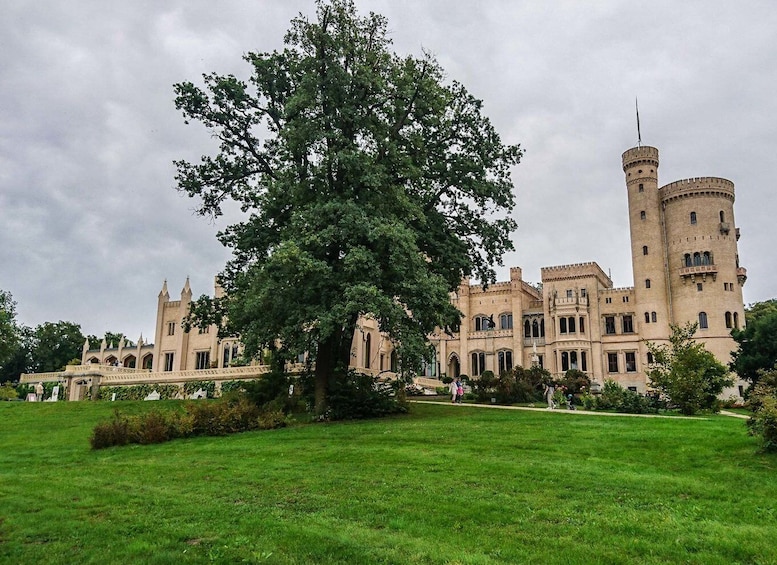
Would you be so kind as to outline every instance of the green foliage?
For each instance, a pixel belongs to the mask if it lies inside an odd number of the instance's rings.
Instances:
[[[17,399],[19,396],[17,391],[10,382],[5,382],[0,389],[0,401]]]
[[[644,396],[635,391],[628,390],[613,380],[606,379],[600,395],[592,395],[589,393],[584,393],[581,398],[581,403],[586,410],[594,410],[613,411],[621,413],[632,413],[637,414],[658,412],[658,408],[653,398]]]
[[[359,315],[372,315],[396,345],[401,367],[416,367],[431,353],[426,338],[436,327],[452,327],[461,319],[448,297],[466,275],[492,282],[503,253],[512,247],[514,197],[509,173],[523,153],[518,146],[504,145],[482,110],[482,104],[457,82],[446,84],[444,71],[431,55],[401,57],[391,52],[386,19],[379,15],[358,16],[353,0],[317,1],[317,22],[300,15],[292,21],[284,50],[243,56],[253,72],[248,81],[214,74],[204,76],[204,89],[188,81],[175,85],[176,105],[187,121],[201,122],[219,143],[217,156],[205,156],[197,163],[176,161],[178,190],[200,200],[199,214],[218,216],[226,200],[239,204],[246,218],[218,235],[234,253],[219,279],[226,292],[223,298],[195,300],[191,324],[215,323],[228,335],[241,335],[248,355],[256,357],[273,344],[282,343],[290,356],[306,352],[316,361],[316,413],[323,414],[334,375],[348,366],[353,335]]]
[[[350,370],[343,375],[339,375],[330,387],[330,393],[328,409],[323,418],[330,420],[346,420],[381,417],[387,415],[405,413],[408,408],[406,403],[399,396],[397,391],[404,390],[404,384],[398,381],[388,382],[373,376]],[[304,386],[303,394],[312,408],[314,400],[313,390],[314,382],[310,375],[298,381]]]
[[[183,384],[183,390],[184,394],[187,398],[196,392],[201,389],[206,392],[208,398],[214,398],[216,385],[215,381],[188,381]]]
[[[100,386],[98,394],[98,400],[111,400],[113,394],[116,393],[116,400],[143,400],[150,394],[155,391],[159,393],[161,400],[165,400],[179,398],[181,394],[181,387],[173,384],[138,384],[140,385],[118,386]]]
[[[591,382],[588,376],[584,372],[574,369],[570,369],[565,374],[563,378],[558,383],[559,387],[567,394],[578,395],[590,390]]]
[[[751,382],[751,388],[756,385],[761,371],[769,371],[777,362],[777,299],[772,299],[767,301],[753,304],[749,306],[745,313],[746,325],[743,329],[732,329],[732,337],[739,345],[738,349],[732,353],[732,361],[730,368],[743,379]]]
[[[751,434],[759,438],[761,445],[761,451],[772,453],[777,452],[777,365],[768,371],[760,371],[757,382],[753,388],[749,398],[749,404],[754,414],[747,423]]]
[[[118,347],[122,338],[127,341],[125,334],[120,332],[114,332],[106,331],[103,337],[99,337],[92,335],[87,336],[89,343],[89,348],[99,350],[104,339],[106,343],[106,347],[110,348],[111,346]]]
[[[32,340],[30,348],[30,355],[34,372],[50,372],[63,370],[70,360],[74,358],[80,358],[85,338],[79,325],[71,322],[61,321],[55,323],[47,322],[35,327],[32,334]]]
[[[14,356],[20,344],[20,339],[19,328],[16,319],[16,304],[13,300],[11,293],[6,291],[0,290],[0,368],[3,368]]]
[[[287,425],[286,415],[280,410],[260,410],[255,404],[245,397],[230,397],[214,401],[189,402],[184,405],[184,411],[177,410],[169,411],[154,410],[138,415],[123,415],[116,409],[111,420],[99,423],[95,426],[90,437],[91,449],[99,449],[130,444],[146,444],[161,443],[176,439],[194,436],[220,436],[257,429],[276,429]]]
[[[297,383],[282,371],[272,371],[262,376],[262,378],[244,383],[242,388],[245,392],[246,397],[259,407],[265,407],[269,404],[273,404],[275,408],[287,413],[292,410],[296,402],[297,397],[289,394],[289,388]]]
[[[527,369],[517,366],[509,373],[502,374],[498,378],[490,371],[486,371],[477,379],[472,381],[473,394],[478,402],[490,402],[493,397],[498,404],[511,405],[509,404],[541,401],[543,394],[543,386],[546,382],[550,382],[550,373],[546,370],[536,366]]]
[[[654,356],[654,363],[647,372],[652,387],[659,391],[668,398],[671,404],[677,406],[683,414],[691,415],[703,410],[718,411],[720,406],[717,396],[728,386],[733,385],[733,380],[728,374],[727,368],[718,361],[713,354],[706,350],[704,344],[693,340],[698,325],[689,323],[684,326],[671,325],[670,346],[658,345],[648,342],[647,346]]]

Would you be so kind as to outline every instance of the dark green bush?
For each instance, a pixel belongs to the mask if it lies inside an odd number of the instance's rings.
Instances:
[[[386,415],[407,412],[407,406],[397,394],[399,387],[405,388],[403,383],[382,381],[375,377],[351,370],[337,378],[329,390],[327,418],[333,420],[363,419],[368,418],[381,417]]]

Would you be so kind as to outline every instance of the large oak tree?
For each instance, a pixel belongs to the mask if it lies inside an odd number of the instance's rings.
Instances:
[[[202,122],[219,142],[217,153],[196,163],[176,161],[178,190],[198,199],[200,214],[218,216],[227,200],[239,203],[245,219],[219,233],[219,239],[234,252],[219,279],[226,292],[224,299],[201,298],[192,309],[197,323],[220,322],[225,333],[240,335],[250,355],[279,342],[289,355],[308,350],[315,359],[317,412],[324,410],[327,388],[350,360],[352,339],[360,315],[373,316],[397,346],[404,367],[414,367],[428,351],[426,337],[437,327],[454,327],[461,317],[448,298],[464,277],[473,276],[488,284],[495,279],[494,267],[512,246],[514,194],[509,170],[521,157],[519,145],[505,145],[482,110],[482,103],[456,81],[446,81],[443,70],[432,56],[400,56],[392,52],[385,18],[377,14],[359,15],[351,0],[319,0],[314,22],[301,14],[291,22],[282,51],[244,55],[252,71],[248,80],[214,74],[204,75],[202,87],[187,81],[176,85],[176,105],[187,121]]]

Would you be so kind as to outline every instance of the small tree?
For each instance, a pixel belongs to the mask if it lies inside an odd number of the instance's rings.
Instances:
[[[733,385],[733,379],[729,376],[727,368],[715,358],[713,354],[706,350],[704,344],[696,341],[693,337],[697,329],[697,324],[688,323],[684,326],[671,325],[670,345],[658,345],[647,341],[647,347],[654,357],[654,362],[647,373],[652,387],[664,394],[684,414],[692,415],[701,410],[711,410],[715,411],[719,409],[717,397],[725,387]]]
[[[746,326],[742,329],[732,329],[732,337],[739,345],[738,349],[732,353],[731,370],[739,375],[739,377],[750,382],[752,389],[756,385],[762,372],[771,370],[777,362],[777,300],[774,299],[750,305],[745,312]]]

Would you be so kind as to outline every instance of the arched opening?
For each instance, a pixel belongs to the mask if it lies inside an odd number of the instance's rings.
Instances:
[[[137,364],[137,358],[133,355],[127,355],[122,363],[123,367],[129,367],[130,369],[134,369],[136,364]]]
[[[699,328],[702,329],[707,329],[708,327],[708,320],[706,312],[700,312],[698,316],[699,322]]]
[[[154,354],[150,353],[145,355],[142,359],[141,366],[142,368],[147,370],[151,370],[153,366],[153,355]]]
[[[456,354],[452,354],[450,357],[448,362],[447,375],[448,376],[455,379],[460,377],[460,362],[458,357]]]

